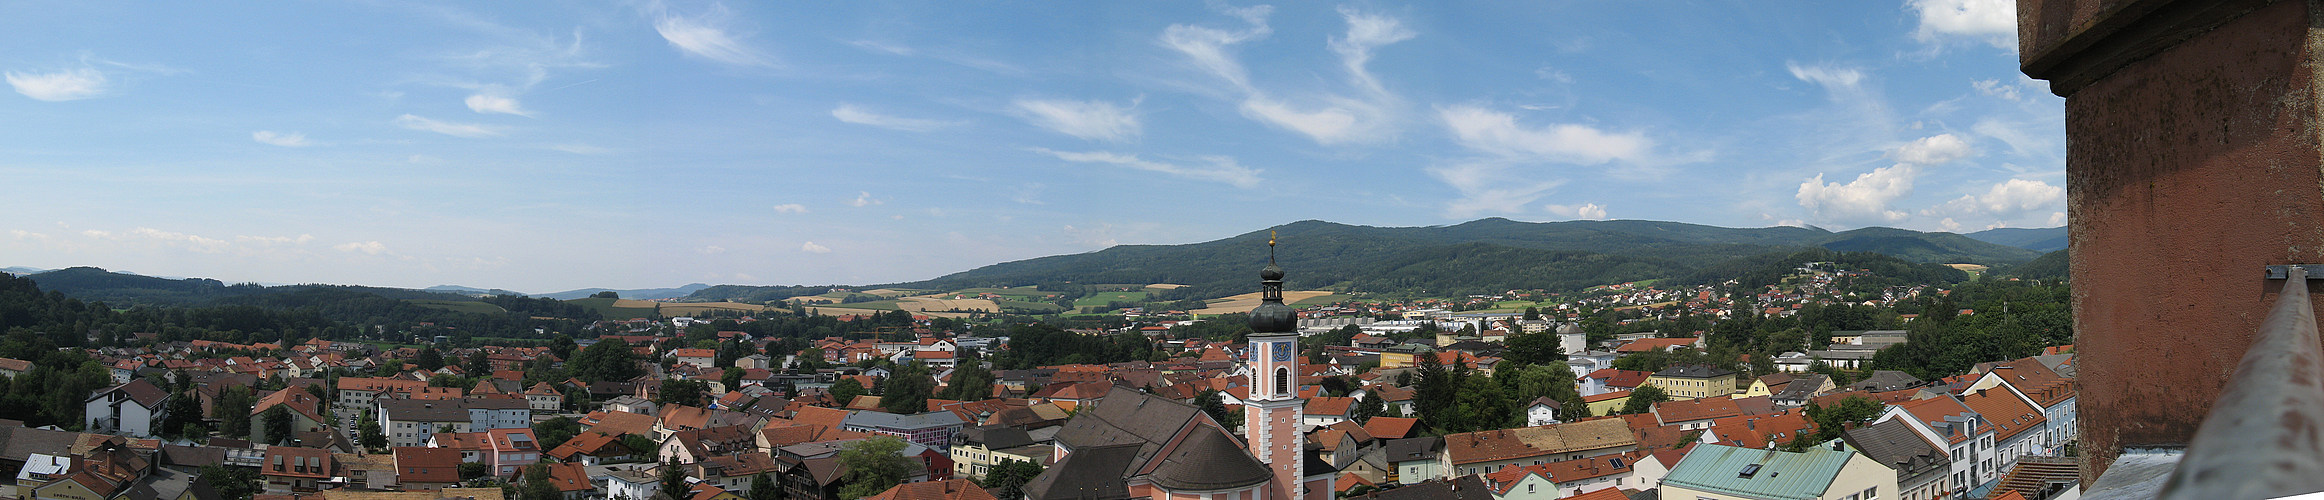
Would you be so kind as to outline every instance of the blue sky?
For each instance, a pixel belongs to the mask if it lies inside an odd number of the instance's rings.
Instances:
[[[452,283],[540,292],[586,287],[659,287],[694,282],[754,284],[879,283],[922,279],[991,263],[1129,244],[1196,243],[1308,218],[1377,226],[1443,225],[1495,215],[1519,220],[1654,219],[1738,227],[1808,224],[1834,229],[1876,226],[1967,232],[1993,227],[2050,227],[2064,224],[2062,100],[2016,70],[2013,1],[1915,0],[1904,2],[1099,3],[829,2],[160,3],[13,2],[0,6],[0,70],[13,91],[0,95],[0,212],[0,266],[96,266],[156,275],[418,287]]]

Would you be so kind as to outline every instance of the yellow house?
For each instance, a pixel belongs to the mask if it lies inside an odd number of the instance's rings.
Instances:
[[[949,448],[948,453],[954,464],[954,474],[959,477],[983,480],[992,468],[1008,461],[1021,461],[1046,466],[1050,465],[1054,452],[1053,446],[1035,443],[1024,430],[1014,428],[1003,427],[994,429],[972,428],[964,430],[965,442]]]
[[[1646,383],[1663,389],[1672,400],[1681,400],[1734,395],[1737,391],[1737,374],[1733,371],[1715,368],[1704,365],[1686,365],[1669,367],[1648,377]]]
[[[1608,415],[1621,409],[1627,404],[1630,391],[1619,391],[1583,397],[1584,404],[1590,410],[1591,415],[1600,416]]]
[[[1876,460],[1850,449],[1813,448],[1799,453],[1711,444],[1703,444],[1692,450],[1671,469],[1661,482],[1662,498],[1709,500],[1898,500],[1896,473]]]

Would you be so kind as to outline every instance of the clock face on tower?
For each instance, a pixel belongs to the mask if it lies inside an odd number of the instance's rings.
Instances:
[[[1273,344],[1272,350],[1275,362],[1288,362],[1291,358],[1291,344],[1288,342],[1279,342]]]

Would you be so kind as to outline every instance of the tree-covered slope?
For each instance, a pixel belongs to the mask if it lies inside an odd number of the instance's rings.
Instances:
[[[1867,228],[1838,233],[1802,227],[1730,228],[1660,221],[1580,221],[1533,223],[1491,218],[1451,226],[1373,227],[1306,220],[1274,228],[1282,242],[1277,259],[1291,272],[1287,285],[1294,288],[1378,291],[1446,291],[1524,288],[1565,289],[1625,280],[1675,276],[1742,257],[1817,248],[1846,252],[1874,252],[1917,263],[1971,263],[2005,266],[2035,258],[2036,252],[1982,242],[1951,233],[1930,233],[1888,228]],[[1179,245],[1124,245],[1088,253],[1045,257],[992,265],[925,281],[893,285],[913,288],[946,289],[1050,283],[1173,283],[1190,285],[1206,296],[1248,287],[1252,272],[1266,260],[1268,231],[1260,230],[1214,241]]]

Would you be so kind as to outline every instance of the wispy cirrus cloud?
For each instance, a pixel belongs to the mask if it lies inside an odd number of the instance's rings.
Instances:
[[[1224,156],[1206,156],[1198,157],[1202,164],[1174,164],[1141,159],[1136,155],[1101,151],[1083,152],[1058,151],[1033,147],[1034,152],[1052,156],[1068,162],[1105,164],[1158,173],[1194,180],[1223,183],[1246,189],[1258,186],[1261,182],[1260,171],[1239,165],[1233,158]]]
[[[506,114],[531,117],[532,113],[523,109],[516,99],[498,95],[480,93],[468,96],[464,102],[468,108],[477,113],[491,113]]]
[[[714,2],[702,15],[694,16],[672,13],[658,2],[653,7],[654,27],[659,35],[684,54],[728,65],[746,67],[774,67],[773,59],[758,49],[749,45],[727,27],[727,20],[732,14],[724,4]]]
[[[1659,152],[1657,142],[1638,131],[1618,132],[1580,124],[1524,125],[1512,114],[1476,105],[1438,106],[1437,117],[1456,142],[1479,155],[1429,167],[1426,172],[1460,192],[1460,196],[1447,203],[1447,216],[1466,217],[1484,212],[1525,213],[1528,206],[1562,184],[1572,172],[1558,171],[1560,165],[1568,167],[1614,165],[1650,175],[1669,164],[1707,160],[1708,152],[1675,155]],[[1574,217],[1582,212],[1576,209],[1560,216]],[[1555,214],[1559,207],[1544,207]]]
[[[1134,99],[1126,106],[1104,101],[1087,101],[1052,99],[1020,99],[1014,102],[1015,109],[1026,119],[1036,125],[1061,133],[1083,139],[1120,142],[1136,138],[1143,130],[1134,109],[1139,101]]]
[[[501,128],[485,125],[447,122],[430,119],[410,114],[403,114],[391,122],[396,125],[407,129],[431,132],[465,138],[479,138],[503,135]]]
[[[951,126],[958,123],[937,120],[900,117],[871,112],[853,104],[843,103],[831,111],[831,115],[842,122],[904,131],[923,132]]]
[[[803,214],[808,212],[808,208],[805,205],[796,203],[782,204],[771,207],[776,213],[783,214]]]
[[[107,91],[108,79],[103,72],[88,66],[47,73],[21,73],[13,71],[4,73],[5,79],[18,93],[36,100],[57,102],[93,98]]]
[[[302,147],[316,145],[301,133],[294,132],[286,133],[280,133],[262,130],[251,133],[253,140],[260,143],[285,147]]]
[[[1253,83],[1246,67],[1228,50],[1233,46],[1262,39],[1273,33],[1266,20],[1272,9],[1266,6],[1225,9],[1225,13],[1248,24],[1238,30],[1184,24],[1172,25],[1163,31],[1159,43],[1187,57],[1191,65],[1229,84],[1243,98],[1238,107],[1244,116],[1265,124],[1292,131],[1324,145],[1346,144],[1392,136],[1400,99],[1388,91],[1367,67],[1377,49],[1418,36],[1395,18],[1342,7],[1338,11],[1349,26],[1345,34],[1328,39],[1327,46],[1338,56],[1352,92],[1270,92]]]
[[[829,248],[811,241],[807,241],[802,244],[801,249],[802,252],[819,254],[826,254],[833,251]]]

